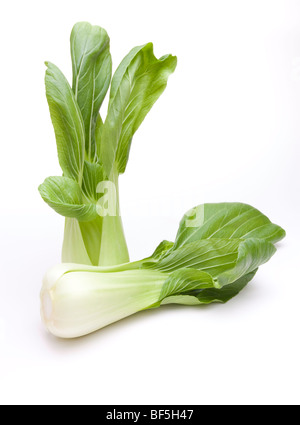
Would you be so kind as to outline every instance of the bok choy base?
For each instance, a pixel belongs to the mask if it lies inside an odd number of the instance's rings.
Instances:
[[[145,309],[171,303],[189,305],[198,305],[216,302],[226,302],[238,294],[254,277],[260,265],[265,263],[277,252],[274,244],[284,238],[285,234],[284,230],[270,221],[267,217],[249,205],[233,203],[207,204],[195,208],[187,213],[181,222],[175,242],[163,241],[149,258],[139,261],[111,267],[95,267],[71,264],[60,265],[49,271],[45,277],[41,295],[41,307],[43,319],[50,333],[63,338],[74,338],[88,334],[114,322]]]

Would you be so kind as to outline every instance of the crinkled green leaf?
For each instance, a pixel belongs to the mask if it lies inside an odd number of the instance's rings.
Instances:
[[[238,254],[235,266],[220,273],[215,276],[219,286],[222,287],[231,284],[246,275],[252,272],[262,265],[269,261],[273,256],[276,252],[276,249],[272,243],[263,240],[257,239],[248,239],[241,242],[238,249]]]
[[[111,175],[110,174],[115,162],[119,173],[124,173],[127,164],[132,138],[147,114],[165,89],[169,75],[174,72],[177,62],[176,56],[167,55],[158,60],[153,53],[153,44],[149,43],[145,45],[135,48],[124,58],[113,77],[111,87],[109,104],[107,117],[102,130],[100,152],[100,158],[105,168],[107,175]]]
[[[44,201],[59,214],[65,217],[74,218],[80,221],[89,221],[95,219],[97,216],[96,206],[93,204],[84,204],[82,198],[82,193],[79,184],[72,179],[65,177],[51,177],[46,179],[44,183],[39,187],[39,191]]]
[[[160,299],[162,300],[169,296],[174,295],[184,294],[192,291],[207,288],[215,288],[215,283],[211,275],[207,273],[200,271],[192,269],[186,269],[182,268],[184,269],[177,270],[170,274],[170,275],[164,284],[160,295]]]
[[[55,131],[59,161],[62,169],[65,176],[73,179],[81,184],[84,159],[85,143],[84,126],[80,110],[72,90],[68,82],[60,70],[54,65],[46,62],[47,68],[45,80],[46,89],[46,93],[53,125]]]
[[[74,27],[71,34],[71,51],[73,71],[73,91],[81,111],[84,123],[85,131],[85,145],[88,158],[93,159],[95,156],[95,128],[100,109],[108,89],[111,80],[112,66],[110,51],[110,41],[107,32],[102,28],[98,26],[93,26],[86,22],[79,22]]]
[[[213,288],[209,288],[197,290],[192,291],[189,293],[178,295],[173,295],[166,298],[161,302],[161,305],[172,304],[195,305],[215,303],[225,303],[239,294],[255,276],[257,270],[254,271],[242,277],[235,282],[220,289]]]
[[[248,205],[239,203],[220,203],[218,204],[207,204],[201,205],[193,209],[186,214],[180,224],[174,247],[177,248],[194,241],[213,238],[239,239],[256,238],[265,240],[274,243],[279,241],[285,237],[285,231],[280,227],[274,224],[264,215],[256,209]]]
[[[261,265],[267,262],[275,253],[276,249],[272,243],[259,239],[211,239],[207,240],[201,240],[187,244],[177,249],[173,248],[162,257],[152,263],[148,261],[143,264],[143,268],[152,268],[163,272],[170,273],[182,269],[193,269],[208,273],[214,279],[215,287],[219,288],[232,283],[239,279],[244,275],[248,274],[255,270]]]

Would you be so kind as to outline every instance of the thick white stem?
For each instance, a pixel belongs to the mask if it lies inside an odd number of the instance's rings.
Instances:
[[[116,272],[99,272],[92,268],[81,271],[79,265],[61,265],[49,271],[44,280],[41,296],[41,315],[46,326],[53,335],[63,338],[76,338],[93,332],[144,309],[148,308],[159,302],[162,287],[167,278],[166,274],[151,270],[131,270]]]

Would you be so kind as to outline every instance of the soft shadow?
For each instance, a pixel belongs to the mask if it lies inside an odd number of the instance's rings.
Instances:
[[[149,317],[155,315],[161,315],[166,314],[168,308],[172,307],[174,306],[165,306],[158,309],[146,310],[138,312],[133,315],[120,320],[105,327],[88,335],[77,338],[71,339],[66,339],[58,338],[52,335],[48,332],[44,331],[43,337],[49,345],[53,348],[57,350],[65,351],[70,349],[79,348],[84,345],[87,345],[96,341],[101,343],[110,338],[118,335],[121,331],[127,332],[130,325],[134,324],[138,320],[139,322],[149,320]],[[183,305],[178,307],[184,307]],[[173,307],[176,309],[176,306]]]
[[[182,311],[183,315],[186,309],[196,308],[201,310],[216,307],[216,305],[204,306],[192,306],[177,305],[173,304],[150,310],[144,310],[105,327],[88,335],[82,337],[71,339],[63,339],[55,337],[45,330],[42,330],[43,334],[43,338],[48,345],[55,350],[64,352],[80,348],[84,345],[92,344],[96,341],[101,344],[107,341],[107,338],[117,337],[122,332],[128,332],[129,327],[137,322],[152,320],[153,316],[165,316],[171,311]]]

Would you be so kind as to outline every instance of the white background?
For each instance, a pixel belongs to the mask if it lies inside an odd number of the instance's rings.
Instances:
[[[299,404],[300,350],[299,214],[300,68],[300,1],[253,0],[247,1],[186,0],[118,1],[3,1],[0,6],[1,156],[0,262],[0,403],[7,404],[176,404]],[[132,259],[139,259],[149,254],[162,239],[174,239],[181,216],[193,206],[204,202],[237,201],[249,203],[258,208],[287,230],[287,237],[270,263],[261,268],[256,278],[244,292],[226,305],[215,305],[203,308],[171,307],[140,313],[90,336],[74,341],[57,340],[45,332],[39,318],[39,292],[43,276],[47,269],[59,262],[64,220],[43,203],[37,191],[38,186],[48,175],[60,175],[53,132],[44,93],[44,60],[55,62],[70,79],[69,35],[74,22],[86,20],[104,27],[110,34],[114,68],[133,46],[154,41],[156,56],[172,53],[178,55],[178,68],[171,78],[167,89],[135,136],[127,171],[121,179],[122,213]]]

